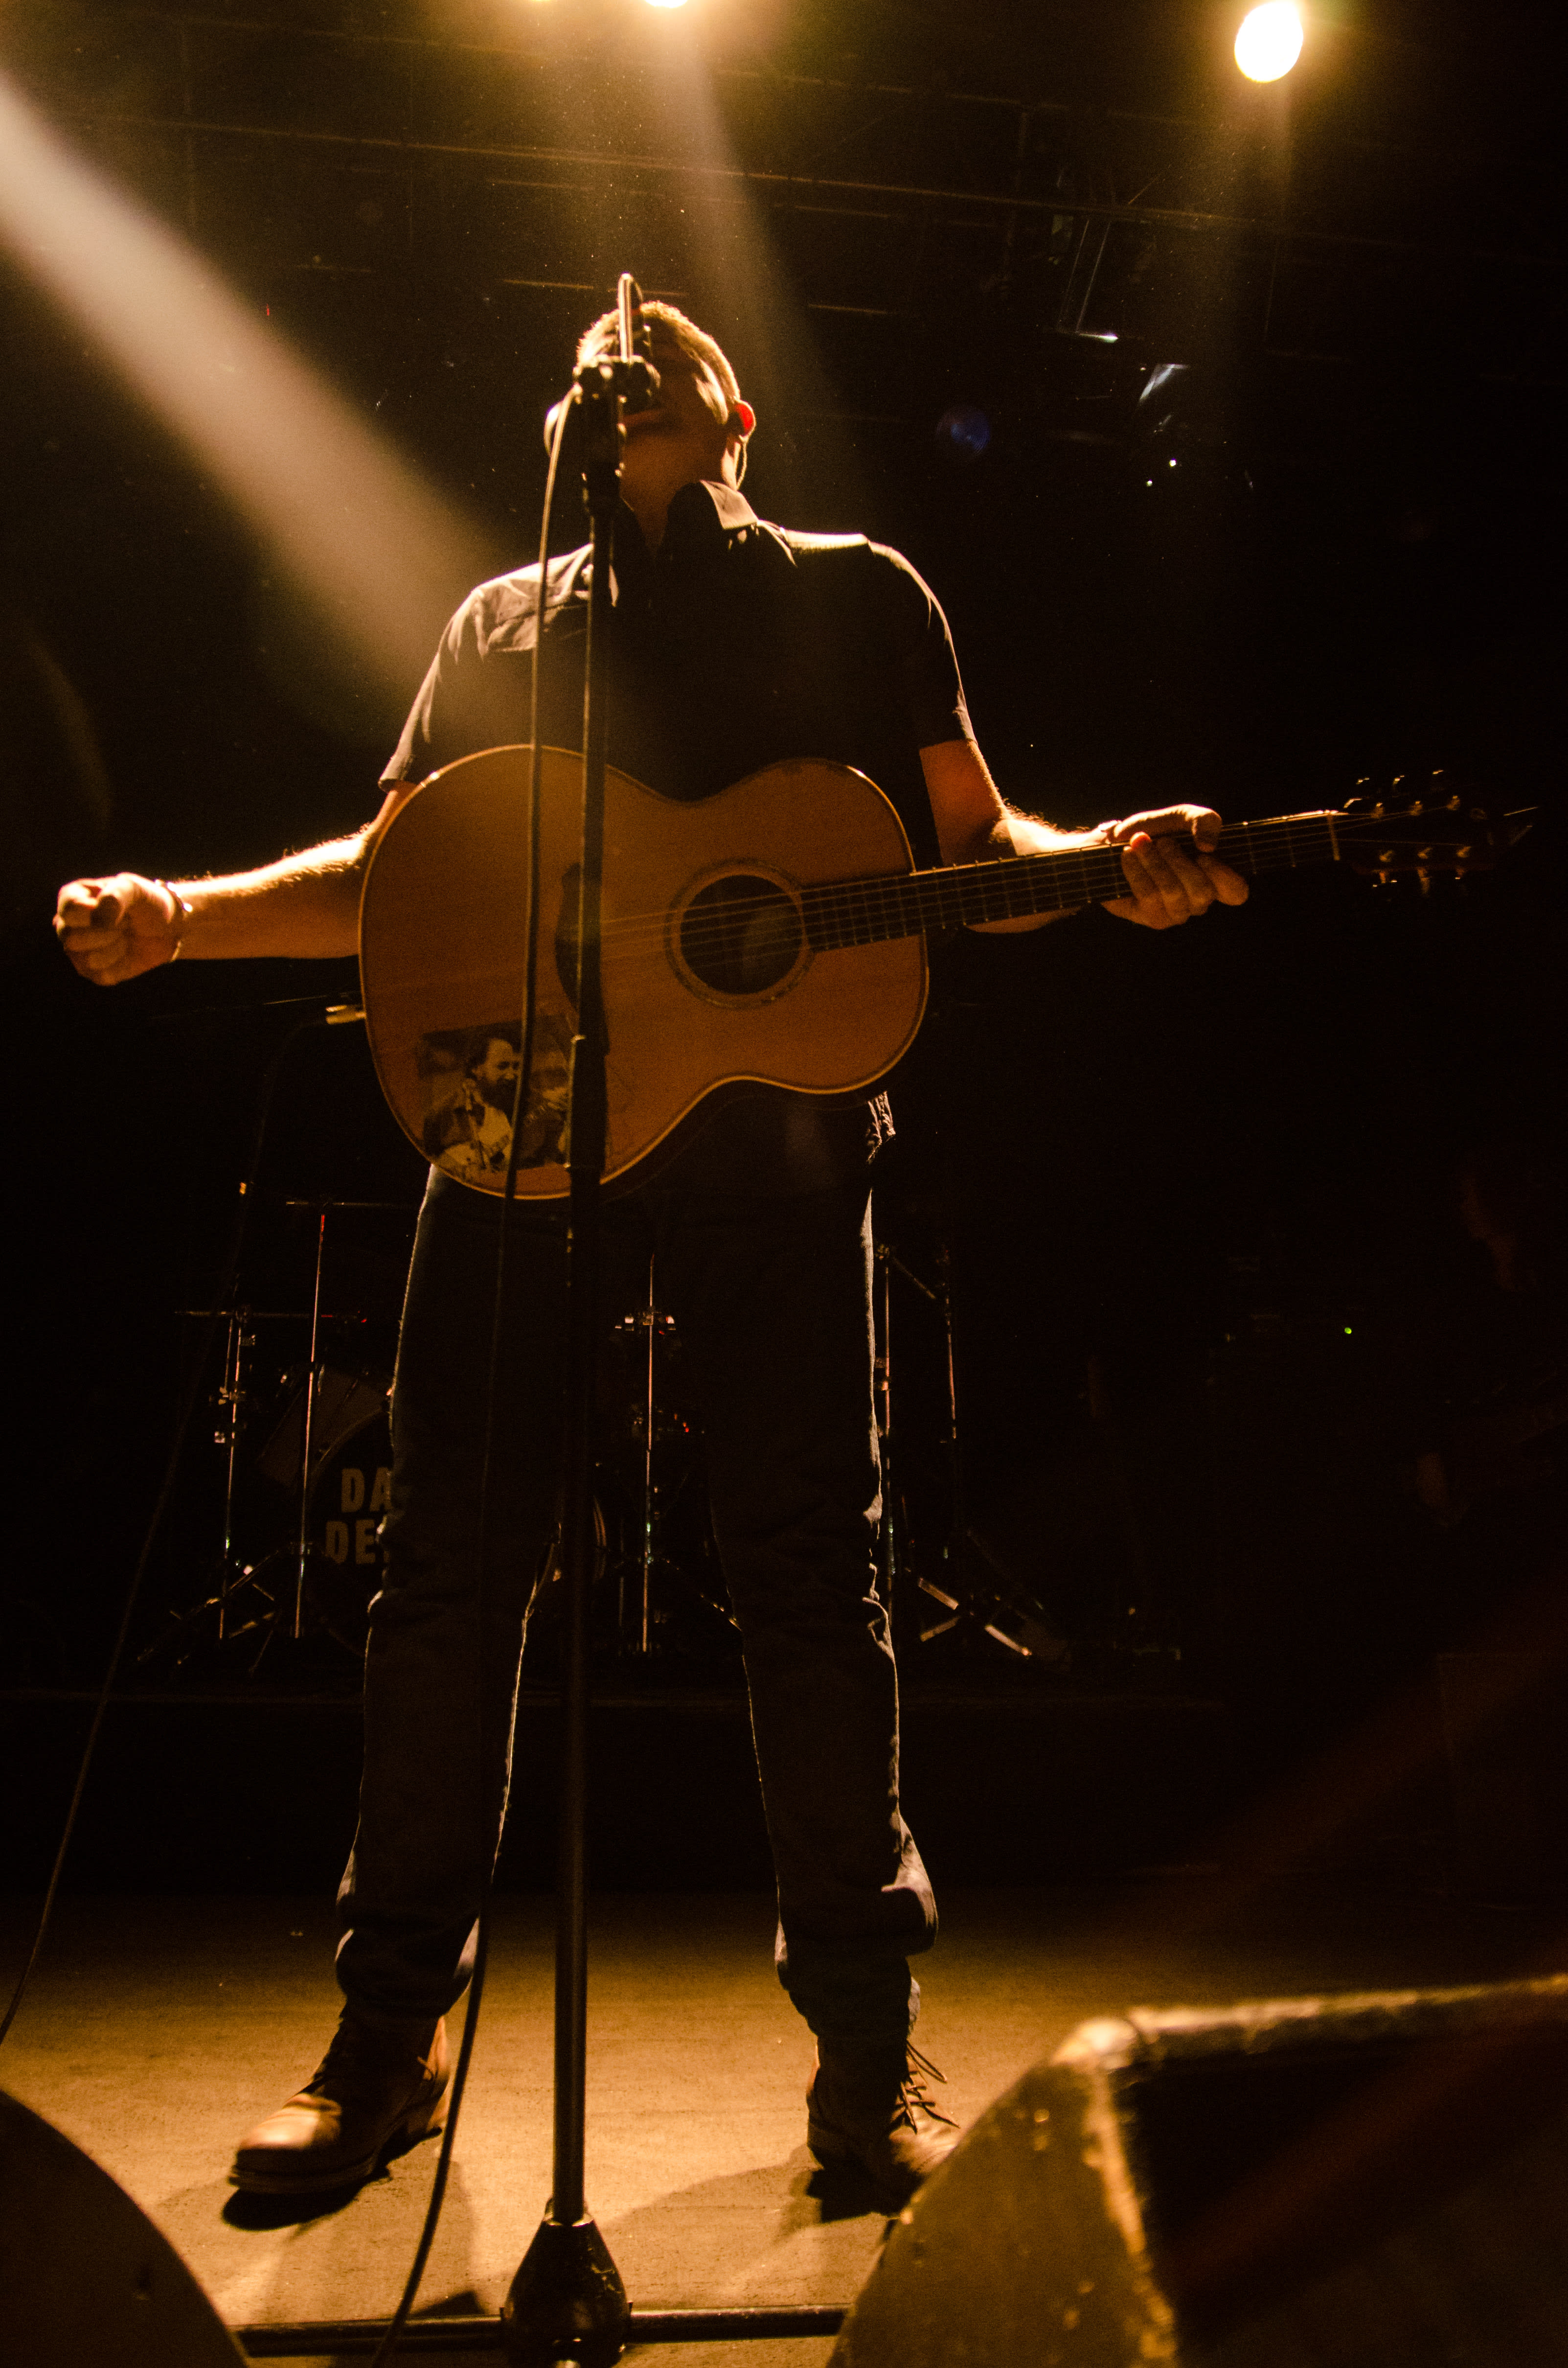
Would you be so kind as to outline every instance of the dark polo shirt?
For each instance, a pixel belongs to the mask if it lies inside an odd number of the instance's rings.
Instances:
[[[940,860],[918,756],[922,746],[972,737],[949,633],[939,606],[917,573],[896,552],[861,537],[801,535],[758,519],[737,489],[706,483],[684,487],[672,503],[661,548],[651,555],[630,512],[621,512],[614,545],[609,762],[670,799],[702,800],[766,766],[789,757],[825,757],[863,770],[893,802],[920,865]],[[470,752],[528,741],[539,572],[536,565],[478,586],[451,620],[382,779],[389,783],[419,779]],[[855,1172],[891,1127],[884,1100],[850,1106],[762,1087],[718,1113],[660,1174],[698,1189],[778,1193],[821,1189]],[[540,736],[547,746],[581,749],[589,564],[585,548],[550,562]]]

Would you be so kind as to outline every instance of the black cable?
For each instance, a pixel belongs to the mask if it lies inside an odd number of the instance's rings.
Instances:
[[[114,1693],[148,1565],[171,1497],[219,1329],[232,1314],[268,1118],[284,1059],[298,1038],[312,1026],[325,1024],[319,1016],[295,1022],[280,1041],[263,1076],[248,1164],[240,1196],[240,1212],[212,1309],[177,1410],[169,1453],[129,1586],[119,1625],[79,1762],[74,1786],[29,1951],[0,2023],[0,2044],[11,2029],[40,1955],[107,1711]]]
[[[530,680],[530,763],[528,805],[528,867],[519,1062],[499,1222],[486,1391],[486,1413],[476,1528],[476,1725],[482,1777],[490,1759],[485,1668],[489,1506],[500,1394],[501,1358],[505,1333],[506,1253],[532,1073],[540,903],[540,865],[541,829],[542,756],[540,740],[541,657],[546,626],[550,536],[560,459],[575,395],[575,390],[558,413],[551,445],[540,541],[539,578]],[[369,2366],[386,2368],[411,2315],[438,2229],[480,2016],[487,1965],[494,1872],[505,1828],[505,1805],[497,1816],[494,1846],[484,1863],[464,2028],[449,2094],[447,2119],[420,2237],[400,2301]]]

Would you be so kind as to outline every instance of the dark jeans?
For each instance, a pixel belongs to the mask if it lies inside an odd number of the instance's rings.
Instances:
[[[604,1308],[641,1304],[653,1254],[660,1304],[674,1315],[702,1412],[713,1525],[744,1648],[756,1747],[778,1884],[780,1980],[817,2034],[869,2045],[904,2038],[919,2002],[905,1960],[936,1937],[928,1878],[899,1810],[897,1678],[871,1561],[881,1499],[870,1395],[869,1216],[865,1186],[773,1200],[651,1187],[605,1205]],[[373,1608],[365,1693],[365,1761],[358,1834],[343,1885],[339,1981],[366,2013],[433,2019],[452,2006],[467,1983],[482,1873],[496,1845],[528,1594],[557,1522],[559,1395],[565,1298],[564,1226],[556,1213],[516,1212],[509,1241],[498,1441],[492,1470],[483,1638],[480,1638],[475,1554],[495,1261],[496,1209],[490,1200],[434,1177],[420,1221],[405,1306],[393,1410],[394,1463],[385,1585]]]

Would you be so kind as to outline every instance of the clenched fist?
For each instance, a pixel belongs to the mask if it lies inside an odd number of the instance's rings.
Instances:
[[[166,883],[125,872],[104,878],[74,881],[61,890],[53,927],[63,951],[80,975],[101,985],[120,984],[173,961],[178,953],[189,909]]]

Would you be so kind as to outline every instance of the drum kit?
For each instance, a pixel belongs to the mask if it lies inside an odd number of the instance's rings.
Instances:
[[[372,1212],[407,1238],[415,1213],[402,1203],[315,1199],[283,1203],[310,1237],[310,1282],[298,1305],[180,1311],[216,1326],[220,1346],[199,1524],[217,1527],[221,1541],[198,1600],[173,1614],[139,1657],[151,1671],[189,1668],[343,1682],[364,1653],[371,1605],[384,1576],[382,1524],[391,1501],[392,1308],[332,1305],[330,1247]],[[594,1513],[598,1549],[594,1610],[595,1656],[621,1666],[712,1673],[739,1667],[738,1637],[710,1522],[699,1417],[674,1318],[658,1305],[652,1265],[642,1303],[606,1322],[600,1353]],[[1036,1605],[998,1577],[965,1524],[949,1280],[943,1254],[928,1281],[893,1247],[876,1248],[876,1411],[884,1486],[878,1588],[911,1643],[990,1644],[1049,1665],[1065,1650]],[[550,1554],[529,1600],[531,1659],[549,1658],[559,1564]],[[923,1369],[908,1397],[893,1384],[895,1332],[902,1360]]]
[[[381,1522],[389,1502],[391,1372],[363,1347],[373,1327],[363,1307],[339,1308],[327,1304],[328,1247],[354,1212],[374,1212],[411,1233],[414,1212],[396,1203],[347,1200],[286,1201],[283,1206],[308,1223],[312,1247],[308,1304],[264,1308],[236,1301],[222,1310],[182,1308],[180,1315],[217,1327],[219,1372],[208,1402],[221,1492],[216,1520],[222,1539],[199,1600],[173,1616],[140,1654],[141,1665],[163,1671],[195,1664],[256,1675],[285,1643],[327,1662],[363,1654],[369,1603],[381,1580]],[[193,1478],[193,1493],[210,1507],[214,1454]]]
[[[391,1338],[391,1312],[329,1304],[329,1245],[360,1212],[414,1221],[403,1204],[321,1199],[283,1204],[309,1223],[312,1254],[308,1304],[180,1310],[182,1315],[217,1325],[221,1351],[210,1394],[207,1469],[196,1481],[221,1540],[199,1600],[176,1612],[139,1656],[148,1669],[214,1668],[342,1674],[364,1655],[371,1602],[383,1579],[382,1522],[391,1499],[391,1371],[363,1351],[367,1333]],[[644,1303],[607,1324],[599,1372],[600,1444],[596,1464],[596,1525],[600,1546],[595,1645],[619,1662],[738,1660],[738,1640],[711,1535],[698,1423],[673,1318],[656,1306],[651,1271]],[[548,1632],[557,1563],[552,1551],[534,1588],[530,1612]]]

